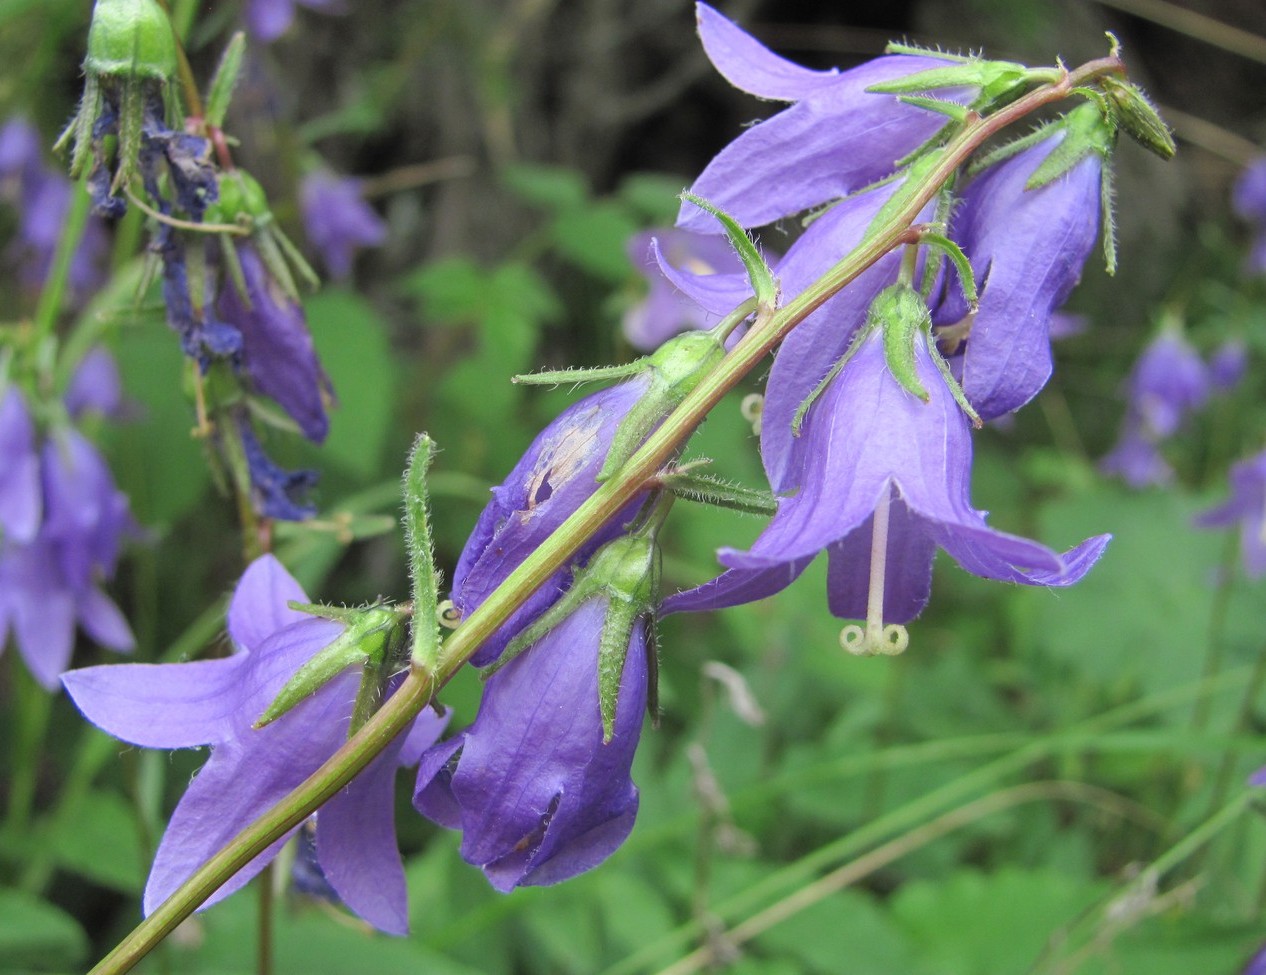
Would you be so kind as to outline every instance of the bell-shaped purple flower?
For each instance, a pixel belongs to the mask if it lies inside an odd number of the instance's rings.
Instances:
[[[626,311],[622,324],[624,335],[634,348],[649,352],[680,331],[711,328],[751,294],[751,288],[741,261],[723,235],[693,233],[672,228],[656,228],[633,235],[626,249],[630,260],[650,286],[646,297]],[[707,300],[720,294],[720,301]],[[709,296],[701,301],[700,294]]]
[[[96,413],[109,419],[118,420],[127,419],[133,411],[124,394],[120,373],[114,358],[103,348],[98,346],[90,350],[78,364],[63,396],[65,407],[72,418],[78,418],[86,413]]]
[[[345,12],[346,4],[341,0],[248,0],[245,16],[247,25],[254,37],[265,43],[270,43],[284,34],[290,27],[294,19],[296,6],[303,6],[315,10],[332,14]]]
[[[237,251],[246,287],[246,296],[240,294],[230,278],[223,280],[216,306],[222,320],[241,333],[241,363],[255,389],[275,400],[296,422],[305,436],[318,443],[324,440],[330,425],[325,405],[333,398],[332,388],[322,368],[301,306],[289,297],[273,277],[251,244],[238,244]]]
[[[1100,459],[1098,467],[1102,473],[1121,478],[1131,488],[1140,490],[1153,486],[1165,486],[1174,480],[1174,470],[1161,453],[1155,439],[1146,434],[1139,423],[1127,421],[1116,444],[1110,452]]]
[[[34,425],[23,396],[16,386],[0,390],[0,540],[12,543],[28,543],[34,539],[39,529],[43,507],[39,462]]]
[[[1241,339],[1228,339],[1216,348],[1208,361],[1208,377],[1212,389],[1220,393],[1228,393],[1238,386],[1246,374],[1249,363],[1249,355],[1247,347]]]
[[[736,87],[762,98],[795,103],[790,108],[746,130],[709,163],[690,191],[726,211],[746,227],[760,226],[850,193],[892,174],[901,160],[936,133],[946,123],[943,116],[901,102],[896,95],[866,92],[869,86],[955,63],[933,57],[894,55],[881,57],[844,72],[807,70],[776,55],[707,4],[696,5],[699,32],[707,55],[719,72]],[[717,233],[713,218],[692,205],[683,204],[677,226],[697,232]],[[968,101],[973,92],[963,89],[938,94]]]
[[[300,188],[300,206],[308,239],[321,255],[331,275],[338,280],[350,277],[354,253],[358,248],[379,246],[386,240],[387,226],[362,197],[360,181],[352,178],[339,178],[327,172],[316,171],[305,177]]]
[[[624,383],[592,394],[565,410],[539,434],[502,484],[492,489],[492,498],[481,514],[454,570],[452,596],[455,606],[464,616],[474,610],[502,581],[596,490],[598,477],[621,422],[648,388],[645,373]],[[555,601],[567,586],[570,570],[564,567],[531,595],[471,660],[478,667],[495,661],[510,640]],[[584,562],[599,546],[619,533],[641,504],[639,497],[584,544],[575,559]]]
[[[599,646],[609,607],[607,597],[593,597],[488,680],[475,722],[462,733],[430,750],[420,762],[415,805],[424,815],[447,827],[462,830],[461,856],[482,869],[495,888],[505,893],[517,886],[554,884],[592,868],[611,855],[631,831],[638,807],[638,793],[629,773],[641,730],[647,695],[647,633],[641,618],[634,625],[620,683],[612,736],[605,744],[599,696]]]
[[[719,559],[731,569],[710,583],[666,599],[663,611],[715,609],[767,596],[787,586],[823,548],[829,553],[828,598],[831,611],[839,617],[898,625],[917,617],[930,596],[932,558],[937,547],[944,548],[963,569],[985,578],[1032,585],[1065,586],[1077,582],[1101,555],[1109,536],[1095,536],[1061,556],[1036,542],[988,528],[983,514],[970,506],[969,483],[972,452],[968,421],[934,363],[923,333],[915,336],[915,374],[930,397],[926,403],[903,389],[887,368],[881,331],[877,328],[863,339],[857,351],[808,412],[801,438],[804,446],[799,492],[781,500],[776,516],[747,553],[723,548]]]
[[[1201,527],[1221,527],[1239,524],[1241,532],[1241,554],[1246,573],[1254,579],[1266,574],[1266,451],[1233,465],[1229,476],[1231,495],[1229,500],[1199,515],[1195,523]]]
[[[228,613],[228,629],[238,651],[230,657],[175,664],[102,666],[73,671],[62,677],[69,694],[90,721],[124,741],[151,748],[212,747],[211,756],[178,805],[159,846],[145,891],[144,910],[149,914],[225,843],[309,776],[346,741],[361,674],[350,667],[271,724],[257,730],[252,727],[299,668],[340,635],[344,625],[289,610],[286,601],[308,602],[300,586],[271,555],[252,562],[235,591]],[[378,929],[399,935],[407,931],[406,891],[394,826],[394,781],[397,767],[415,763],[438,736],[445,722],[428,712],[419,717],[411,730],[386,747],[363,773],[326,803],[316,815],[317,860],[325,878],[349,908]],[[215,903],[242,887],[277,854],[291,832],[251,861],[202,906]]]
[[[961,381],[966,397],[985,422],[1022,407],[1042,389],[1052,372],[1050,320],[1077,283],[1097,235],[1100,206],[1101,158],[1093,151],[1062,176],[1038,188],[1026,189],[1026,182],[1064,137],[1058,134],[986,170],[967,189],[950,225],[950,234],[970,259],[979,291],[979,308],[969,323],[967,302],[953,281],[946,281],[946,295],[934,314],[934,323],[951,331],[953,352],[961,354]]]

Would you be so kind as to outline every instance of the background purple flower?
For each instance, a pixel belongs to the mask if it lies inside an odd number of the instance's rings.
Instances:
[[[1246,265],[1248,273],[1259,274],[1266,273],[1266,157],[1255,160],[1247,166],[1234,187],[1232,201],[1236,213],[1254,228],[1254,239]]]
[[[334,278],[345,279],[351,274],[354,252],[361,247],[377,247],[385,241],[387,232],[386,224],[362,197],[360,181],[352,178],[339,178],[327,172],[316,171],[305,177],[300,187],[300,205],[308,240],[320,253],[328,270]]]
[[[1233,465],[1229,475],[1231,497],[1225,502],[1197,516],[1196,525],[1203,527],[1219,527],[1239,524],[1241,533],[1241,554],[1246,573],[1254,579],[1266,574],[1266,451]]]
[[[612,739],[604,745],[598,686],[598,647],[609,605],[605,596],[587,600],[553,630],[487,680],[476,721],[466,730],[430,750],[420,762],[415,803],[420,812],[446,827],[462,830],[461,856],[482,869],[494,887],[505,893],[517,886],[554,884],[594,867],[611,855],[631,832],[638,806],[638,793],[629,776],[646,708],[648,651],[644,621],[636,621],[623,671]]]
[[[245,19],[252,34],[259,40],[266,43],[274,41],[286,32],[293,22],[296,5],[331,14],[342,13],[347,9],[343,0],[247,0]]]
[[[250,564],[237,588],[228,612],[228,630],[239,652],[228,658],[174,664],[95,667],[67,673],[62,679],[72,698],[88,719],[117,737],[143,747],[178,748],[212,745],[211,756],[178,805],[160,844],[145,891],[144,908],[147,915],[239,831],[302,782],[346,740],[360,673],[350,668],[268,726],[255,731],[252,726],[295,672],[343,631],[342,624],[308,616],[287,608],[287,600],[308,602],[305,593],[274,557],[267,555]],[[444,721],[428,711],[380,754],[362,774],[325,804],[316,816],[317,861],[326,879],[348,907],[377,928],[395,934],[407,933],[406,892],[394,826],[394,783],[396,767],[415,763],[442,730]],[[249,863],[202,906],[215,903],[242,887],[276,855],[292,831]]]

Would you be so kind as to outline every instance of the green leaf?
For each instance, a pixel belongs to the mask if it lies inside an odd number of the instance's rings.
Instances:
[[[139,840],[135,812],[127,802],[113,792],[97,791],[89,793],[56,821],[52,843],[59,866],[101,885],[127,893],[139,893],[143,886],[147,871]]]
[[[760,955],[796,961],[803,975],[838,975],[843,970],[841,962],[847,959],[847,975],[919,975],[934,970],[918,964],[908,939],[888,914],[880,909],[871,897],[853,891],[845,891],[819,901],[782,922],[757,939],[754,944]]]
[[[548,210],[567,210],[583,207],[590,197],[590,189],[584,176],[578,171],[565,167],[526,163],[508,165],[500,171],[501,183],[512,193],[526,203]]]
[[[31,969],[45,971],[75,968],[86,957],[89,947],[88,938],[77,922],[62,910],[30,894],[15,890],[0,890],[0,958],[8,971]]]
[[[225,49],[209,87],[206,103],[206,122],[216,128],[222,127],[240,72],[246,45],[244,32],[238,31],[233,34]]]
[[[560,256],[579,268],[599,278],[615,283],[624,282],[632,272],[632,265],[625,251],[627,240],[638,231],[638,226],[618,204],[604,200],[582,208],[569,209],[557,214],[551,226],[551,239]]]
[[[777,512],[778,503],[774,495],[769,491],[754,489],[713,476],[689,470],[669,474],[660,478],[660,484],[681,498],[703,504],[728,508],[750,514],[770,516]]]
[[[305,303],[309,326],[338,399],[338,406],[331,411],[330,435],[320,449],[321,463],[336,463],[357,477],[368,478],[381,470],[396,398],[399,365],[387,339],[388,325],[368,302],[354,293],[338,289],[326,289]]]
[[[682,199],[715,217],[720,223],[729,241],[744,265],[758,303],[763,307],[772,308],[777,298],[777,286],[771,271],[755,244],[740,224],[731,216],[702,198],[688,192],[681,195]]]

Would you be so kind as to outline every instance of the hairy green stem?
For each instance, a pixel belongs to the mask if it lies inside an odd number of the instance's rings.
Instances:
[[[447,639],[433,677],[413,667],[395,694],[372,719],[313,774],[216,853],[91,971],[90,975],[113,975],[130,970],[146,953],[253,857],[302,821],[359,773],[403,730],[510,615],[576,553],[579,548],[644,489],[727,392],[763,360],[795,326],[892,249],[909,239],[911,224],[944,183],[990,137],[1039,108],[1068,96],[1073,88],[1105,74],[1123,74],[1124,66],[1116,56],[1093,61],[1035,90],[988,117],[972,116],[944,149],[940,161],[899,207],[894,207],[866,239],[814,284],[765,320],[756,323],[709,375],[705,376],[635,454],[495,589]]]

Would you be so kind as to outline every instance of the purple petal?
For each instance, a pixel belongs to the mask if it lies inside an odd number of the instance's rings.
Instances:
[[[288,30],[294,18],[294,7],[293,0],[249,0],[245,14],[248,26],[257,39],[265,43],[275,40]]]
[[[0,456],[5,460],[0,467],[0,535],[10,541],[24,544],[33,541],[39,528],[43,510],[39,460],[35,447],[35,432],[33,423],[22,396],[16,387],[10,386],[0,397]]]
[[[798,578],[813,560],[812,556],[803,559],[779,564],[767,569],[747,570],[732,569],[701,585],[669,596],[660,607],[660,615],[678,612],[710,611],[744,604],[766,598],[782,591]]]
[[[749,276],[742,270],[720,272],[708,270],[681,270],[669,263],[661,252],[658,240],[652,237],[651,244],[652,255],[660,272],[675,289],[713,317],[709,323],[713,325],[753,295]],[[730,266],[738,262],[736,258],[721,266]]]
[[[258,647],[275,632],[290,624],[313,619],[310,615],[291,609],[287,605],[289,601],[308,603],[309,599],[299,584],[274,555],[266,554],[256,559],[247,567],[236,588],[227,613],[227,625],[230,636],[241,649],[250,650]]]
[[[883,618],[886,623],[908,623],[921,613],[930,598],[933,562],[936,546],[922,523],[897,496],[890,504],[888,535],[885,560]],[[833,615],[846,619],[864,619],[867,614],[870,583],[873,516],[843,539],[829,546],[828,605]]]
[[[838,69],[815,71],[796,65],[773,53],[731,21],[706,4],[699,2],[696,6],[697,27],[705,51],[716,69],[735,87],[762,98],[793,102],[840,83]]]
[[[336,279],[350,276],[354,251],[359,248],[379,246],[386,240],[387,226],[363,198],[360,181],[349,178],[340,178],[324,172],[315,172],[304,178],[300,188],[300,203],[307,236],[312,244],[321,254],[327,267]]]
[[[898,162],[941,129],[944,117],[902,103],[893,95],[866,93],[866,87],[945,64],[935,59],[895,55],[878,58],[840,74],[834,84],[770,118],[751,127],[718,153],[693,185],[690,191],[726,211],[745,227],[757,227],[854,192],[894,173]],[[677,222],[680,228],[704,233],[715,232],[714,218],[691,204],[683,203]],[[956,100],[970,100],[970,91],[940,92]]]
[[[78,669],[62,675],[61,680],[72,700],[89,721],[123,741],[150,748],[187,748],[220,742],[229,734],[231,714],[237,706],[245,656],[173,664],[115,664]]]
[[[116,362],[107,350],[98,346],[89,351],[76,367],[63,398],[67,410],[73,418],[92,410],[110,418],[119,418],[126,412],[120,375]]]
[[[117,652],[129,653],[135,648],[135,640],[126,618],[114,602],[95,586],[90,586],[78,595],[77,612],[80,625],[92,640],[102,646]]]

